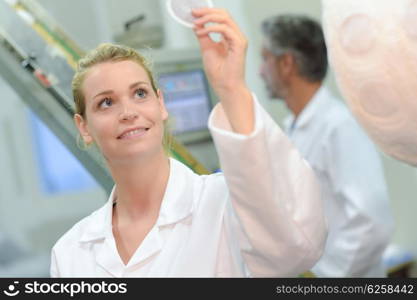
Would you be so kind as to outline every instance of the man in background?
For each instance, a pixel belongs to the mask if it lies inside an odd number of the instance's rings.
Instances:
[[[320,24],[308,17],[295,15],[281,15],[264,20],[262,27],[264,36],[262,53],[263,61],[261,69],[261,75],[265,82],[271,98],[283,99],[292,114],[284,122],[287,134],[313,168],[321,184],[329,233],[325,250],[322,257],[312,270],[317,277],[386,277],[382,259],[382,255],[390,240],[393,224],[382,164],[374,146],[358,125],[342,102],[335,99],[323,85],[328,65],[325,41]]]

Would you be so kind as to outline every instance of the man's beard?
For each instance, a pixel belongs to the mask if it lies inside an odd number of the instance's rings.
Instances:
[[[276,86],[273,87],[269,85],[268,84],[267,89],[269,93],[270,98],[275,99],[281,100],[285,100],[288,95],[288,90],[282,82],[278,82],[277,81]]]

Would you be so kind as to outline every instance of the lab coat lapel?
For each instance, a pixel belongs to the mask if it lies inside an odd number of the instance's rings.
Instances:
[[[162,250],[163,242],[159,232],[161,227],[176,223],[191,215],[193,208],[193,200],[196,195],[194,194],[193,183],[199,176],[195,174],[185,166],[176,160],[170,158],[170,174],[166,191],[162,203],[158,219],[155,225],[147,235],[126,266],[123,263],[117,250],[116,244],[112,232],[112,226],[111,222],[115,188],[113,190],[106,205],[95,214],[91,219],[88,228],[81,238],[80,242],[93,242],[94,255],[98,264],[111,275],[117,277],[121,277],[130,268],[135,268],[147,259],[158,253]]]
[[[107,272],[112,276],[117,277],[122,277],[124,270],[124,265],[119,256],[114,239],[111,237],[107,237],[102,243],[93,245],[97,248],[95,255],[96,260],[97,264],[103,268]]]
[[[171,158],[170,161],[170,175],[167,187],[164,196],[157,222],[157,226],[163,226],[175,223],[185,218],[190,215],[193,209],[193,183],[199,176],[194,173],[187,167],[178,161]]]
[[[112,232],[112,216],[115,188],[114,187],[105,206],[94,215],[93,215],[87,230],[83,237],[84,241],[93,243],[92,247],[97,264],[112,276],[119,277],[123,274],[124,265],[118,253],[114,238]]]
[[[209,189],[214,192],[206,195],[210,199],[199,199],[198,206],[194,208],[193,215],[204,216],[204,218],[197,218],[193,217],[193,224],[189,239],[184,242],[183,251],[176,261],[173,268],[177,277],[215,277],[215,269],[223,218],[226,202],[222,189],[218,187],[214,187],[210,188],[205,185],[204,189]],[[194,183],[194,192],[197,198],[202,196],[200,194],[203,189],[200,181]],[[224,182],[217,181],[217,184],[224,184]]]
[[[133,256],[128,264],[128,267],[136,266],[162,250],[163,241],[159,231],[161,227],[176,223],[182,220],[191,214],[193,205],[192,188],[192,181],[195,174],[185,166],[171,157],[170,162],[170,173],[168,182],[161,206],[158,219],[155,225],[145,238]]]
[[[112,209],[111,204],[113,201],[113,191],[108,203],[105,207],[106,209],[94,218],[97,222],[93,225],[102,224],[100,232],[96,226],[90,226],[90,238],[101,239],[94,241],[93,250],[94,248],[94,256],[98,265],[114,277],[122,277],[126,270],[128,273],[128,268],[138,265],[148,258],[160,251],[162,247],[162,242],[158,231],[158,227],[154,226],[152,230],[147,235],[139,247],[129,261],[127,265],[124,264],[119,255],[114,237],[112,233],[111,218]],[[96,236],[91,233],[95,232]]]
[[[164,227],[174,225],[173,232],[169,235],[173,237],[177,236],[176,231],[184,229],[181,227],[176,227],[175,224],[191,217],[194,207],[194,202],[196,198],[198,189],[197,185],[201,177],[194,173],[187,167],[181,163],[171,158],[171,170],[170,177],[157,223],[159,230],[164,230]],[[167,269],[172,269],[176,262],[171,252],[176,250],[177,256],[181,256],[186,241],[175,238],[169,239],[164,242],[168,246],[163,249],[148,274],[149,277],[166,277],[169,272],[167,274]]]
[[[126,267],[129,268],[133,267],[137,268],[139,264],[143,263],[149,258],[158,253],[159,253],[162,248],[162,240],[157,226],[154,226],[151,230],[146,236],[139,247],[135,252],[128,263]]]

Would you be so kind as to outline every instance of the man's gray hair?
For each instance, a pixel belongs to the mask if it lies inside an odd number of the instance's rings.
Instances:
[[[295,59],[301,76],[312,82],[323,81],[326,75],[328,66],[327,53],[323,32],[320,24],[316,21],[306,16],[298,15],[285,14],[266,19],[262,24],[262,28],[265,39],[265,47],[274,54],[278,56],[289,52]]]

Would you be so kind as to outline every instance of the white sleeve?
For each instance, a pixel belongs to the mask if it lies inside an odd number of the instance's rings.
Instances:
[[[278,126],[261,106],[253,95],[255,118],[255,131],[248,136],[233,133],[220,103],[215,107],[209,119],[209,125],[218,153],[229,191],[232,205],[228,205],[234,212],[225,214],[225,218],[236,216],[236,220],[226,220],[226,224],[235,224],[232,232],[238,232],[237,236],[228,236],[229,239],[238,238],[241,251],[244,260],[252,276],[266,277],[295,276],[310,269],[319,258],[322,253],[327,232],[323,212],[323,206],[318,184],[311,169]]]

